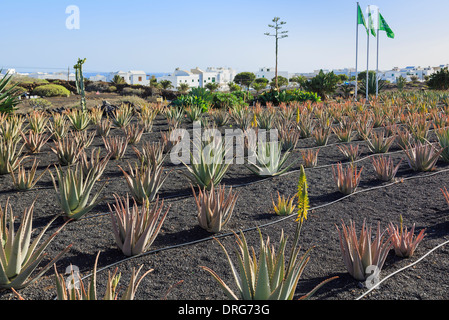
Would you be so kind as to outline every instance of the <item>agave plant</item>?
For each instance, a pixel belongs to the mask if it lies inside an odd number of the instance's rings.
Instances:
[[[64,215],[64,219],[69,219],[78,220],[93,209],[100,201],[98,198],[106,184],[105,182],[93,197],[91,201],[88,203],[90,195],[96,182],[98,177],[92,169],[85,178],[79,163],[76,163],[74,171],[71,167],[67,167],[66,172],[61,168],[56,167],[57,182],[50,170],[51,176],[58,200]]]
[[[357,280],[362,281],[366,280],[367,276],[371,274],[367,268],[374,265],[379,273],[392,246],[391,237],[386,239],[385,238],[385,232],[381,233],[379,224],[378,226],[375,238],[371,242],[371,237],[372,233],[371,228],[367,228],[365,221],[363,222],[362,229],[360,233],[360,237],[357,237],[357,233],[354,221],[350,221],[350,225],[348,226],[342,221],[342,231],[336,226],[339,235],[341,252],[344,263],[350,275]]]
[[[65,225],[63,225],[44,242],[39,245],[42,238],[47,230],[56,218],[52,219],[42,230],[31,243],[34,203],[29,207],[25,209],[21,218],[21,223],[16,233],[14,230],[14,219],[11,206],[7,199],[4,211],[0,206],[0,289],[22,289],[35,282],[57,261],[70,249],[71,244],[63,250],[50,261],[37,274],[32,275],[41,262],[44,260],[45,256],[44,252],[48,246]]]
[[[110,137],[102,137],[104,144],[109,156],[113,159],[115,160],[122,159],[126,152],[128,145],[128,141],[126,137],[112,136]]]
[[[339,191],[345,195],[351,194],[351,193],[355,192],[356,188],[357,188],[360,181],[361,174],[363,170],[363,166],[358,172],[356,165],[348,165],[345,170],[340,162],[336,166],[332,165],[333,174],[334,176],[334,180]]]
[[[93,271],[89,282],[86,289],[81,278],[76,278],[72,268],[71,277],[72,281],[68,283],[69,279],[65,280],[63,276],[57,272],[56,265],[54,266],[57,297],[58,300],[99,300],[97,293],[97,285],[96,281],[97,269],[99,254],[98,252],[95,262]],[[144,277],[154,270],[152,269],[146,271],[143,275],[139,277],[139,274],[143,266],[142,264],[137,271],[133,268],[131,275],[130,281],[125,291],[119,300],[134,300],[135,295],[140,284]],[[106,301],[113,300],[118,300],[118,285],[120,280],[121,274],[117,274],[118,269],[116,268],[112,274],[108,271],[108,279],[104,295],[102,299]]]
[[[168,123],[170,127],[176,128],[180,125],[184,117],[184,108],[181,106],[174,106],[176,107],[171,107],[166,109],[165,114],[165,116]]]
[[[293,214],[294,210],[295,210],[296,206],[293,202],[295,199],[297,195],[296,194],[292,196],[287,196],[287,197],[283,195],[281,196],[279,192],[278,193],[277,203],[273,200],[272,200],[274,211],[278,216],[285,216]]]
[[[204,229],[211,233],[216,233],[221,231],[224,226],[228,223],[232,215],[238,196],[238,194],[233,193],[231,187],[227,196],[225,193],[225,186],[219,186],[216,191],[212,184],[210,191],[200,189],[197,196],[192,185],[192,189],[198,211],[197,217],[199,225]]]
[[[229,299],[236,300],[292,300],[299,280],[310,258],[310,249],[302,256],[298,259],[298,250],[290,258],[289,262],[286,267],[285,258],[285,253],[287,240],[282,229],[277,253],[272,245],[271,247],[269,236],[264,242],[260,229],[259,231],[260,240],[259,260],[257,260],[254,248],[250,248],[243,233],[239,236],[234,232],[237,244],[238,265],[236,267],[232,261],[225,247],[217,240],[226,255],[229,264],[239,293],[234,293],[215,271],[205,266],[201,266],[201,268],[211,274]],[[329,279],[321,283],[301,299],[310,298],[314,292],[331,279]]]
[[[21,163],[17,169],[17,178],[12,170],[10,173],[13,180],[13,184],[15,189],[21,191],[28,190],[32,189],[35,185],[41,178],[45,174],[48,169],[44,170],[41,174],[36,177],[36,173],[38,165],[37,159],[35,158],[33,163],[31,167],[28,172]]]
[[[406,258],[411,257],[414,253],[419,244],[423,239],[425,235],[425,229],[421,230],[418,235],[415,236],[415,225],[414,223],[410,231],[407,230],[407,227],[403,228],[403,220],[401,215],[400,218],[400,226],[395,226],[391,221],[387,230],[390,235],[393,247],[396,255],[400,257]]]
[[[190,153],[190,166],[183,162],[189,173],[183,173],[196,185],[202,189],[210,190],[213,184],[218,185],[221,181],[224,175],[230,166],[230,162],[226,161],[227,148],[223,142],[214,139],[208,144],[201,143],[197,148],[197,152]]]
[[[390,181],[394,179],[402,161],[402,160],[395,166],[391,157],[389,157],[379,156],[372,159],[372,163],[374,168],[376,177],[380,180],[385,182]]]
[[[18,150],[17,147],[18,141],[10,140],[0,137],[0,175],[5,174],[12,172],[17,169],[20,164],[29,156],[25,155],[23,156],[21,155],[24,145]]]
[[[419,171],[423,172],[435,170],[435,165],[444,149],[436,149],[433,145],[428,142],[422,144],[420,141],[416,141],[413,145],[411,144],[404,150],[408,163],[410,167],[413,171]]]
[[[257,145],[257,152],[255,152],[255,159],[248,158],[249,166],[246,167],[251,170],[255,174],[261,176],[275,176],[280,175],[284,173],[294,165],[294,161],[288,165],[284,166],[291,154],[290,149],[282,154],[282,147],[279,143],[275,142],[263,142],[259,141]]]
[[[112,207],[108,204],[110,211],[110,216],[114,235],[116,243],[125,256],[135,256],[147,251],[150,247],[156,238],[168,213],[170,206],[163,214],[163,199],[159,207],[159,197],[157,197],[154,205],[150,207],[149,199],[145,199],[144,203],[139,210],[137,203],[135,200],[132,208],[130,208],[128,193],[126,199],[122,199],[114,193],[115,203]]]
[[[135,164],[135,169],[128,163],[128,164],[130,170],[129,174],[125,171],[119,166],[118,167],[123,173],[131,194],[134,199],[140,204],[143,204],[147,199],[151,202],[155,199],[157,194],[168,176],[168,174],[163,177],[164,170],[162,166],[147,166]]]

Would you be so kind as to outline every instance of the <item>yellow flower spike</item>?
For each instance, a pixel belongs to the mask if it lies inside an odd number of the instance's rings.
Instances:
[[[304,219],[308,220],[307,219],[307,214],[310,207],[309,205],[308,190],[307,181],[305,171],[303,166],[301,165],[300,175],[298,185],[298,190],[297,194],[298,202],[298,215],[296,221],[300,221],[302,225]]]

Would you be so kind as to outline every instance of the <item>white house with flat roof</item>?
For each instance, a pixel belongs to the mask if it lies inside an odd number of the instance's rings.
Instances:
[[[270,82],[275,76],[276,72],[274,67],[261,67],[255,74],[257,79],[258,78],[265,78],[269,80]],[[287,79],[294,75],[289,73],[288,71],[279,71],[278,69],[278,76],[281,76]]]
[[[121,76],[127,84],[134,85],[147,85],[149,84],[149,80],[147,78],[146,72],[138,70],[132,70],[127,72],[123,71],[113,72],[109,74],[108,78],[107,76],[107,81],[112,81],[113,77],[117,75]]]
[[[205,71],[197,67],[189,71],[182,69],[176,68],[173,73],[156,78],[158,82],[165,80],[170,81],[175,89],[179,87],[179,85],[183,83],[188,84],[191,88],[204,87],[209,83],[217,83],[220,85],[220,89],[222,90],[226,89],[228,83],[232,81],[237,73],[231,68],[222,68],[208,67]]]

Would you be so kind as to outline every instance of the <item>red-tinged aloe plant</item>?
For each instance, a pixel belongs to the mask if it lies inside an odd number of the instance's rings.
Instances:
[[[392,159],[389,157],[380,156],[372,159],[372,163],[374,168],[377,179],[378,179],[385,182],[390,181],[394,179],[402,161],[402,160],[395,166]]]
[[[129,203],[129,196],[127,195],[126,199],[122,199],[118,196],[114,194],[115,202],[112,207],[108,204],[110,211],[110,215],[114,234],[117,245],[126,256],[135,256],[147,251],[154,241],[157,236],[168,213],[170,205],[163,214],[163,199],[159,206],[159,198],[157,198],[153,206],[150,207],[150,203],[147,199],[142,207],[139,209],[135,199],[132,209]]]
[[[423,239],[425,235],[425,229],[422,229],[416,237],[415,234],[415,225],[414,223],[410,231],[407,230],[407,227],[403,228],[403,220],[401,215],[400,217],[400,226],[395,226],[391,221],[388,229],[391,239],[395,253],[397,256],[405,258],[411,257],[414,253],[419,244]]]
[[[335,169],[334,165],[332,165],[333,172],[334,176],[334,180],[336,184],[339,191],[345,195],[351,194],[355,191],[359,184],[363,167],[357,172],[357,166],[353,165],[349,165],[344,169],[341,163],[337,164]]]
[[[214,233],[220,232],[224,226],[228,223],[232,215],[238,196],[238,194],[234,194],[231,187],[227,196],[225,193],[225,186],[219,186],[216,189],[213,184],[210,191],[200,189],[197,196],[192,185],[192,189],[198,211],[197,218],[200,226],[209,232]]]
[[[408,163],[410,167],[413,171],[419,171],[423,172],[435,170],[435,165],[444,149],[438,149],[428,142],[424,143],[417,141],[414,145],[409,145],[404,151],[407,158]]]
[[[371,239],[371,228],[367,227],[364,220],[362,229],[358,238],[355,224],[352,220],[348,228],[343,221],[341,230],[336,226],[339,235],[341,252],[344,263],[351,276],[360,281],[365,280],[370,273],[366,271],[369,266],[375,266],[380,271],[392,246],[390,238],[385,239],[385,232],[381,233],[379,224],[378,226],[375,238],[372,242]]]

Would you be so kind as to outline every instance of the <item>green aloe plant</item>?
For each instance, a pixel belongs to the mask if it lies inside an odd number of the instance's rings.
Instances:
[[[45,257],[44,251],[55,237],[65,225],[63,225],[44,242],[38,245],[47,230],[56,218],[52,219],[42,230],[35,239],[31,243],[31,237],[33,232],[32,227],[34,203],[29,207],[25,209],[21,219],[21,223],[16,233],[14,230],[14,219],[11,206],[8,199],[5,206],[5,211],[0,206],[0,289],[21,289],[33,283],[37,280],[57,261],[69,250],[71,244],[63,250],[36,274],[32,276],[32,274]]]
[[[227,297],[234,300],[292,300],[299,280],[310,258],[310,249],[302,256],[298,260],[298,255],[299,251],[294,251],[287,266],[285,262],[285,253],[287,241],[282,230],[277,253],[270,243],[270,238],[265,242],[259,229],[260,241],[259,259],[256,258],[254,248],[249,247],[243,232],[241,232],[241,237],[234,232],[237,243],[237,268],[233,263],[225,247],[219,242],[225,253],[238,289],[238,293],[233,292],[229,287],[214,271],[207,267],[201,266],[202,269],[210,273],[224,291]],[[305,296],[301,298],[305,299],[308,298],[331,278],[321,283]]]
[[[282,155],[282,146],[280,143],[270,142],[259,142],[257,145],[257,150],[258,151],[254,152],[255,160],[252,160],[251,157],[248,159],[249,165],[246,167],[251,170],[255,174],[261,176],[275,176],[283,174],[293,166],[294,162],[284,167],[287,161],[291,154],[291,150],[286,151]]]
[[[213,184],[218,185],[227,171],[231,163],[226,161],[227,148],[223,142],[214,139],[208,144],[201,143],[198,147],[198,158],[196,153],[190,153],[190,166],[182,162],[190,174],[185,174],[192,182],[202,189],[210,190]]]
[[[80,164],[78,163],[73,171],[72,167],[67,167],[65,173],[62,169],[55,166],[58,182],[58,184],[50,171],[51,176],[58,199],[60,205],[66,218],[77,220],[92,210],[99,202],[98,198],[106,183],[104,183],[94,196],[90,202],[88,203],[90,195],[95,184],[99,177],[99,173],[95,170],[90,170],[86,177],[85,177]]]

